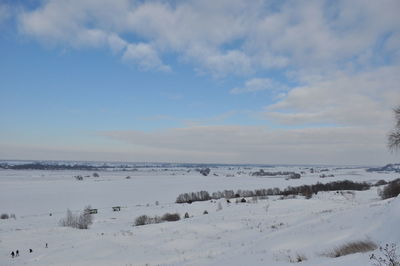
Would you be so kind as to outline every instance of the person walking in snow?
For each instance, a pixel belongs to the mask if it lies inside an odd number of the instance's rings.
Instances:
[[[14,258],[15,255],[13,250],[11,253],[12,258]]]
[[[16,252],[15,256],[19,256],[19,250],[16,250]]]

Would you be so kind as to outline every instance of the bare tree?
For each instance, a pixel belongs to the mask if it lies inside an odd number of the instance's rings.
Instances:
[[[89,227],[93,222],[93,217],[91,213],[90,212],[91,207],[87,206],[82,213],[78,216],[79,215],[74,215],[71,210],[68,209],[67,212],[66,217],[60,220],[59,224],[62,226],[70,227],[80,229],[88,229]]]
[[[388,145],[389,149],[393,151],[396,150],[400,150],[400,106],[394,109],[396,123],[395,128],[389,135],[388,140]]]

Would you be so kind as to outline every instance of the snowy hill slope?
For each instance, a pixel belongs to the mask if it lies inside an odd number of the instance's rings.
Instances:
[[[40,174],[33,180],[28,181],[24,176],[11,178],[3,173],[0,189],[0,210],[15,211],[18,219],[0,220],[0,265],[232,265],[292,265],[298,254],[305,258],[299,265],[372,265],[368,257],[372,252],[358,253],[336,258],[324,256],[336,247],[352,241],[370,240],[381,246],[389,242],[399,244],[400,198],[382,200],[377,196],[377,187],[366,191],[346,192],[321,192],[309,199],[300,196],[286,199],[276,195],[254,201],[249,198],[247,203],[228,203],[224,200],[197,202],[190,204],[174,204],[174,197],[180,193],[204,189],[211,191],[226,188],[243,188],[279,186],[284,187],[290,184],[315,183],[318,177],[310,175],[298,180],[272,179],[244,177],[214,179],[214,184],[209,184],[212,177],[189,176],[181,177],[174,176],[136,177],[131,180],[126,180],[123,173],[105,178],[76,181],[63,175],[51,180]],[[66,207],[78,211],[89,203],[100,208],[95,216],[94,224],[87,231],[58,226],[59,220],[65,216]],[[143,214],[151,216],[161,215],[167,212],[178,212],[182,217],[185,212],[189,212],[190,218],[178,221],[140,226],[133,226],[135,218]],[[348,170],[335,173],[337,178],[356,178],[361,181],[384,179],[389,180],[398,177],[384,174],[377,176],[358,170]],[[113,212],[111,206],[119,201],[127,204],[119,212]],[[12,259],[9,252],[20,249],[20,256]],[[26,205],[13,204],[18,198]],[[49,215],[49,206],[58,210]],[[85,190],[96,189],[95,193],[90,191],[85,194]],[[30,248],[34,249],[33,253],[26,252]],[[154,200],[161,200],[157,206]],[[208,215],[203,215],[204,210],[208,211]],[[34,192],[28,193],[31,186]],[[50,246],[45,248],[45,242]]]

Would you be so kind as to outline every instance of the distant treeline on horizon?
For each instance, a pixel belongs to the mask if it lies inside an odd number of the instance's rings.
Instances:
[[[85,161],[51,161],[42,160],[38,161],[32,160],[0,160],[0,169],[23,170],[86,170],[90,171],[113,170],[135,171],[140,168],[200,168],[211,167],[209,168],[230,167],[235,168],[239,167],[244,169],[247,168],[260,168],[287,167],[304,167],[304,169],[312,167],[334,167],[335,169],[356,168],[365,168],[365,166],[348,166],[326,165],[300,165],[272,164],[228,164],[206,163],[176,163],[154,162],[107,162]]]

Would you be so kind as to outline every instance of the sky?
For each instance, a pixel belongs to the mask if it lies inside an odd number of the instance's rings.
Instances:
[[[290,164],[316,164],[377,165],[400,161],[400,153],[391,153],[387,148],[387,136],[395,124],[393,110],[400,102],[400,0],[371,1],[367,0],[309,1],[295,0],[185,0],[0,0],[0,159],[41,160],[78,160],[101,161]]]

